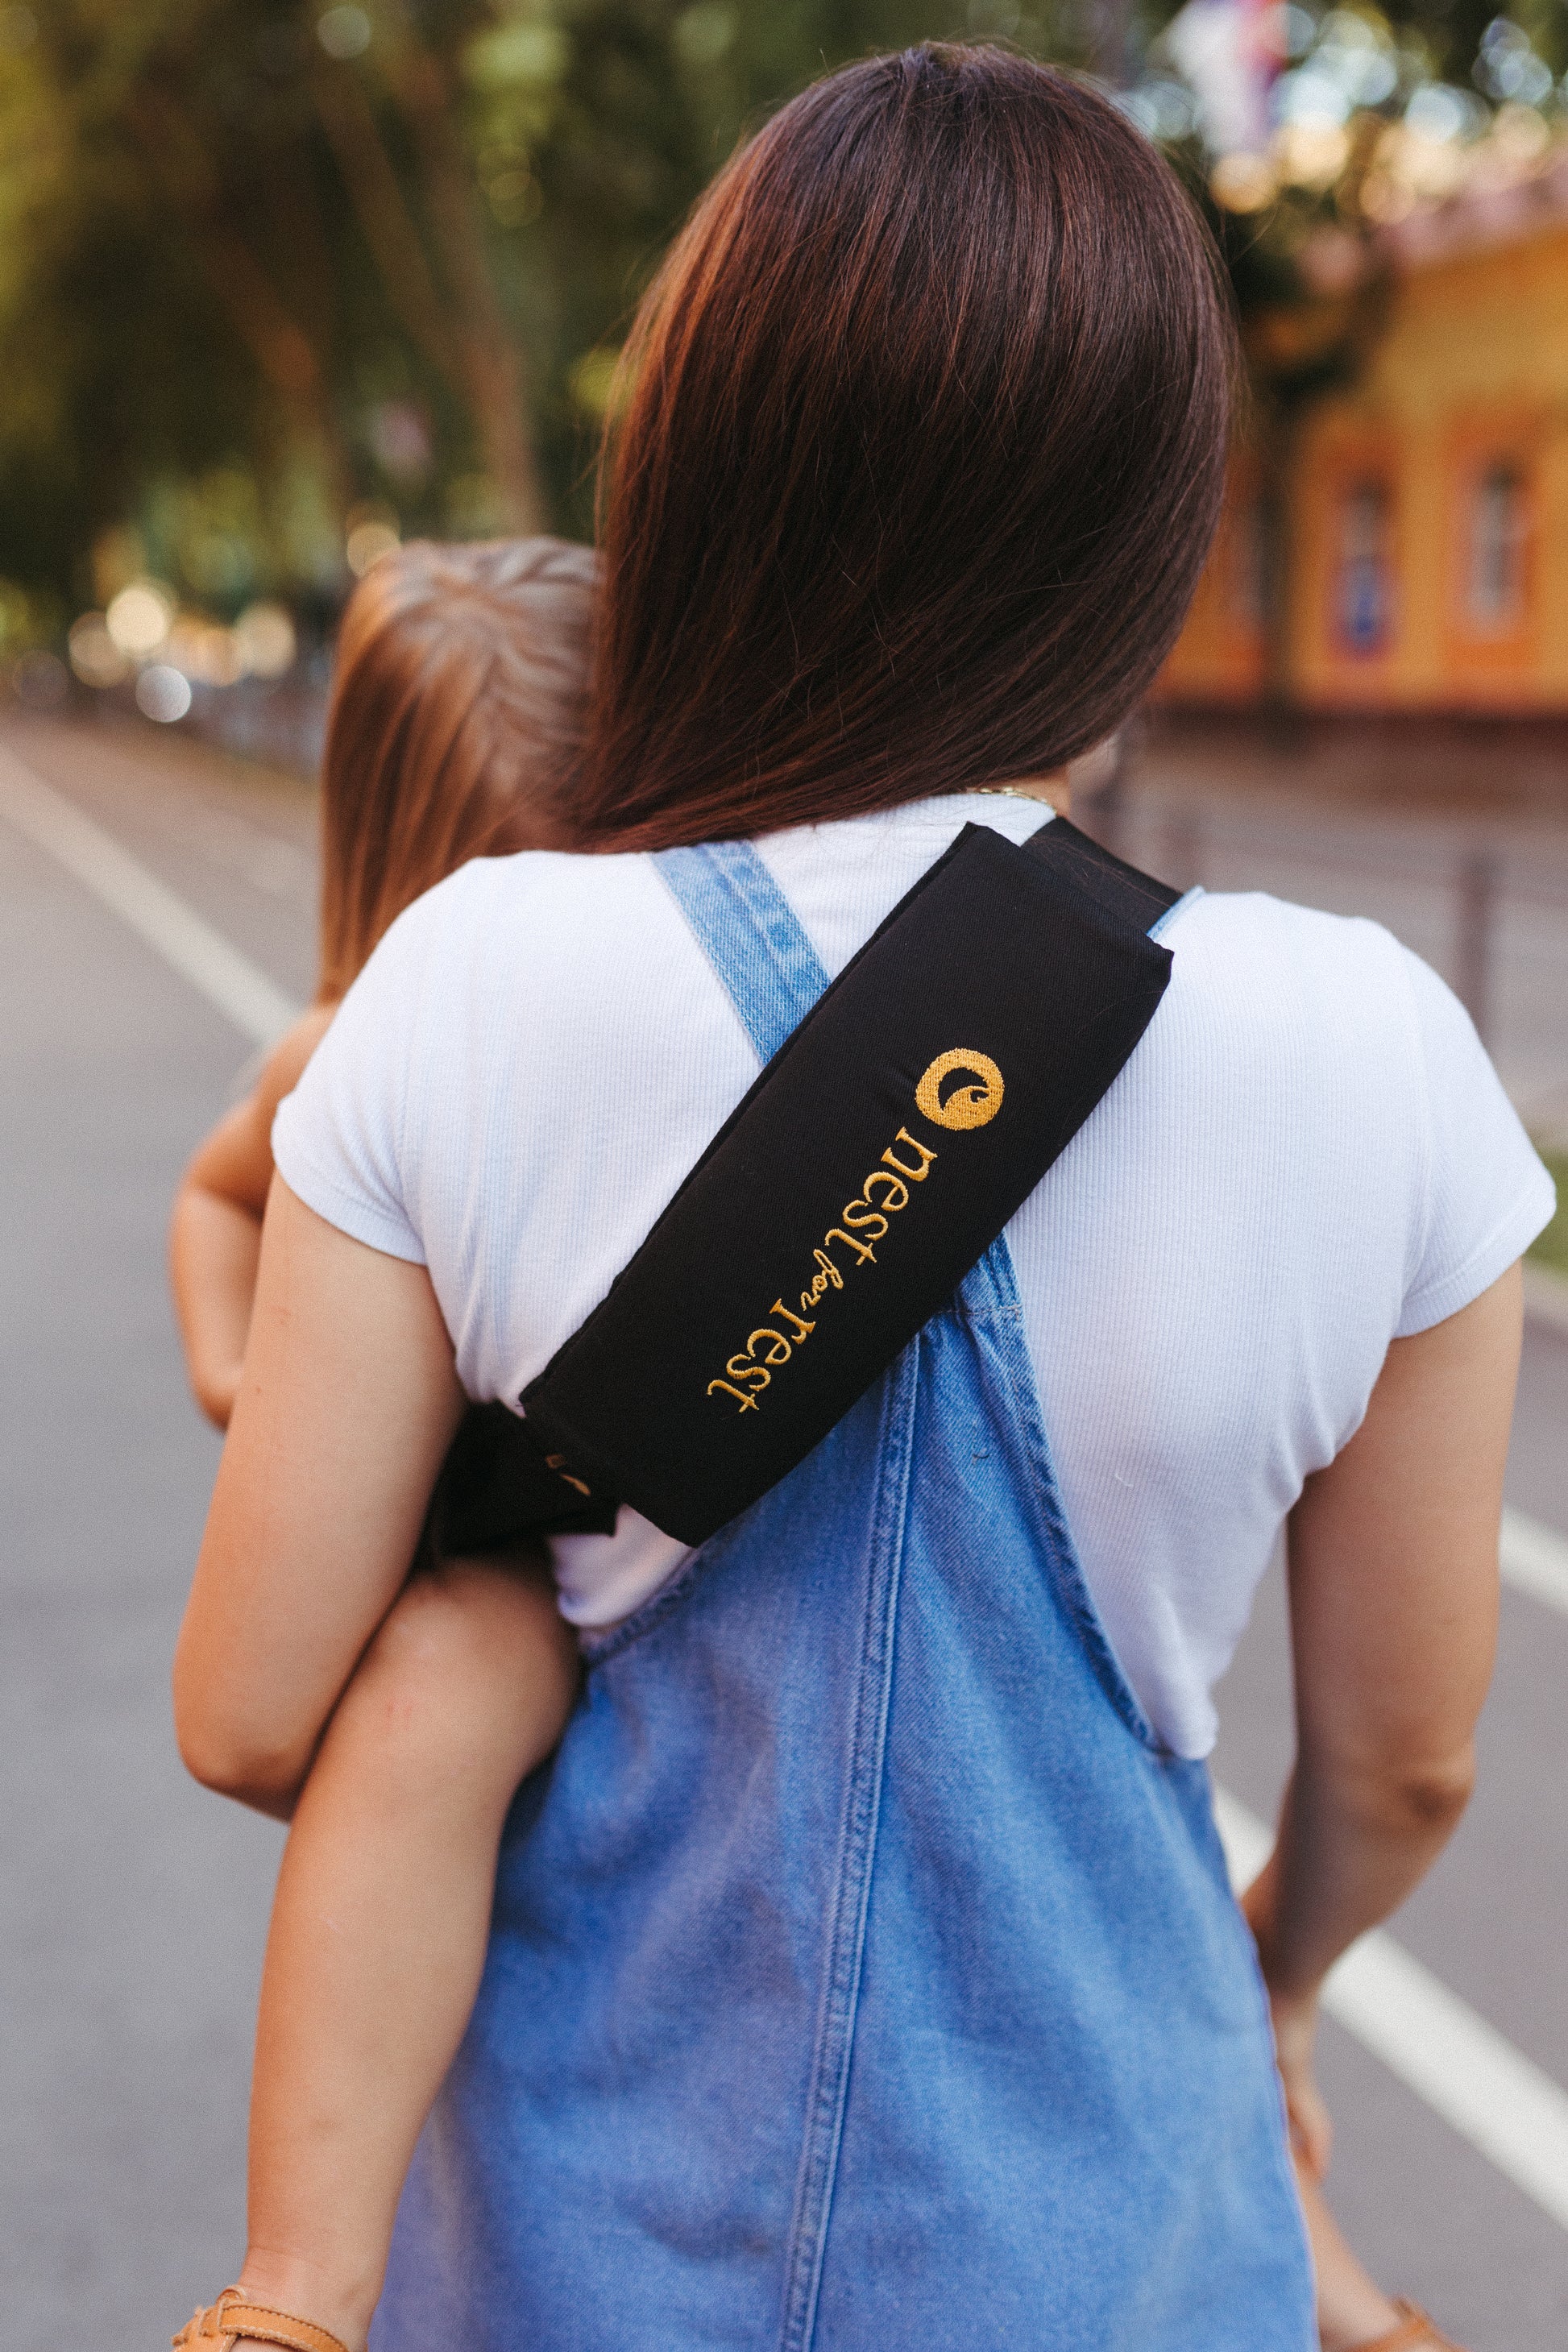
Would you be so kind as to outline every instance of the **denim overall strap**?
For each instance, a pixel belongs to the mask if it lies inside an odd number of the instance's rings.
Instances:
[[[912,1348],[890,1375],[893,1390],[875,1492],[876,1567],[865,1596],[861,1652],[823,1990],[785,2263],[778,2352],[803,2352],[812,2340],[847,2088],[889,1705],[900,1552],[895,1531],[905,1507],[918,1351]],[[829,982],[795,912],[751,844],[738,841],[658,853],[654,861],[727,991],[763,1063],[776,1053]]]
[[[829,984],[827,977],[796,915],[750,842],[731,841],[656,852],[652,861],[727,990],[763,1063],[769,1061]],[[1151,927],[1150,937],[1159,940],[1204,893],[1194,887]]]
[[[763,1063],[769,1061],[827,987],[829,981],[799,920],[753,846],[743,840],[678,848],[655,854],[653,861],[730,995]]]

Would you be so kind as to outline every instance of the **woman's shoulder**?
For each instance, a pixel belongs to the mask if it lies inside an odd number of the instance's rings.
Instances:
[[[1237,1051],[1289,1045],[1295,1055],[1363,1060],[1408,1056],[1419,1027],[1418,992],[1423,982],[1463,1014],[1443,982],[1384,927],[1365,918],[1339,916],[1260,893],[1202,893],[1179,912],[1163,938],[1173,954],[1172,1001],[1185,1024],[1196,1024]]]
[[[654,879],[649,859],[639,852],[589,853],[566,849],[537,848],[471,859],[415,902],[418,906],[489,903],[506,905],[567,898],[577,903],[613,899]]]
[[[595,855],[543,849],[472,859],[424,894],[401,914],[386,936],[404,955],[497,959],[510,962],[543,952],[554,957],[566,946],[589,947],[594,936],[608,927],[655,920],[666,898],[649,860],[637,854]]]
[[[1400,1331],[1414,1331],[1464,1305],[1519,1255],[1551,1213],[1552,1186],[1463,1004],[1436,971],[1383,926],[1253,894],[1214,894],[1187,908],[1166,935],[1175,954],[1164,1046],[1152,1057],[1146,1106],[1166,1130],[1183,1131],[1194,1145],[1195,1163],[1210,1169],[1218,1137],[1230,1164],[1247,1167],[1305,1228],[1315,1217],[1342,1250],[1356,1223],[1378,1222],[1405,1255]]]
[[[1217,966],[1238,970],[1247,967],[1308,981],[1330,981],[1349,971],[1389,970],[1413,957],[1384,925],[1365,918],[1338,915],[1258,891],[1233,892],[1199,890],[1180,905],[1162,937],[1173,948],[1198,949]]]

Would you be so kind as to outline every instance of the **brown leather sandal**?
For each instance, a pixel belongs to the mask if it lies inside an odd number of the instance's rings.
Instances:
[[[237,2341],[243,2338],[284,2347],[287,2352],[347,2352],[340,2338],[315,2324],[276,2310],[247,2302],[237,2286],[226,2288],[215,2305],[196,2311],[191,2322],[172,2339],[173,2352],[232,2352]]]
[[[1397,2327],[1357,2347],[1357,2352],[1463,2352],[1450,2339],[1442,2335],[1426,2314],[1408,2300],[1395,2297],[1394,2306],[1401,2315],[1401,2322]]]

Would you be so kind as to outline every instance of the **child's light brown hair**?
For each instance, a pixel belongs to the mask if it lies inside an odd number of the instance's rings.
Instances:
[[[581,749],[597,563],[592,550],[543,537],[469,546],[413,542],[380,561],[352,594],[342,623],[323,764],[321,1000],[342,996],[391,921],[417,897],[473,856],[564,845],[571,836],[569,795]]]

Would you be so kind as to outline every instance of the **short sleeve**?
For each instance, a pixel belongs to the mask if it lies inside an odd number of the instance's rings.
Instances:
[[[403,1143],[411,1053],[432,945],[435,913],[427,898],[408,908],[387,931],[351,988],[293,1092],[279,1106],[271,1133],[275,1165],[288,1185],[309,1207],[345,1234],[385,1254],[424,1265],[426,1250],[409,1213]]]
[[[1555,1191],[1464,1008],[1445,983],[1419,959],[1404,950],[1418,1035],[1426,1111],[1426,1196],[1416,1231],[1415,1261],[1395,1336],[1411,1337],[1444,1320],[1477,1298],[1521,1256],[1554,1213]]]

